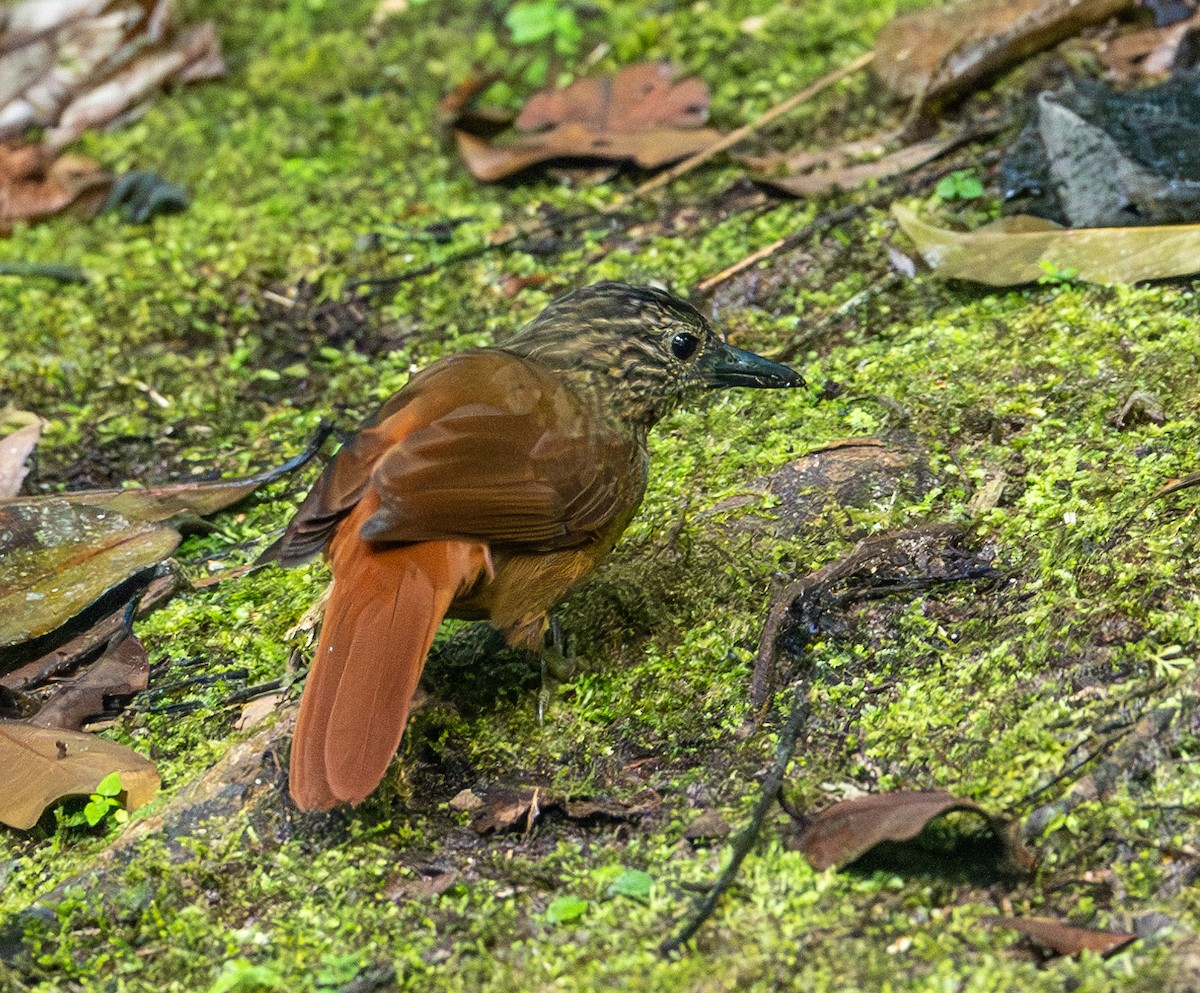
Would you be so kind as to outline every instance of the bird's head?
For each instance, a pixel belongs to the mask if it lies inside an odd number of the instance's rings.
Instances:
[[[664,290],[612,282],[603,282],[568,293],[556,299],[504,346],[508,350],[555,368],[593,390],[617,416],[629,423],[650,427],[691,393],[725,387],[777,388],[803,386],[805,380],[792,369],[726,343],[694,306]]]

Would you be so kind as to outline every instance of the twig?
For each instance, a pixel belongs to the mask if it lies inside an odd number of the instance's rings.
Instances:
[[[705,294],[714,287],[738,274],[770,256],[790,242],[788,236],[777,240],[771,244],[759,249],[746,257],[714,275],[707,278],[696,285],[697,292]]]
[[[870,64],[874,58],[874,52],[867,52],[848,64],[825,75],[789,98],[769,109],[748,124],[731,132],[716,142],[639,186],[630,194],[630,198],[636,198],[666,185],[724,151],[734,146],[750,135],[844,79],[856,73]]]
[[[792,708],[788,720],[780,734],[774,762],[763,783],[758,801],[748,823],[732,842],[730,861],[705,896],[688,922],[676,935],[663,941],[658,948],[661,955],[670,954],[692,938],[713,913],[720,898],[732,885],[740,866],[755,844],[762,825],[777,799],[802,726],[808,715],[809,680],[801,677],[796,683]]]

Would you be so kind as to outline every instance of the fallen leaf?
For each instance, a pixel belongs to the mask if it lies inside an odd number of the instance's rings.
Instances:
[[[480,834],[488,834],[512,829],[517,826],[524,830],[531,826],[536,821],[537,789],[512,790],[503,788],[490,791],[484,799],[481,811],[472,822],[472,827]]]
[[[37,220],[55,214],[78,201],[92,212],[99,208],[112,182],[112,174],[103,171],[96,162],[78,155],[56,155],[40,146],[22,143],[0,144],[0,232],[7,234],[15,222]]]
[[[132,601],[123,605],[99,621],[91,625],[81,634],[57,648],[14,669],[0,673],[0,687],[21,695],[53,678],[64,675],[94,659],[121,631],[129,627],[129,608],[133,605]],[[171,569],[151,580],[147,588],[136,597],[136,609],[132,612],[135,618],[143,617],[187,585],[178,570]]]
[[[85,130],[106,124],[168,82],[174,80],[189,82],[220,77],[227,72],[214,25],[207,22],[189,28],[169,41],[148,46],[126,65],[73,99],[60,109],[57,125],[49,129],[44,139],[47,149],[61,149],[75,140]]]
[[[1137,936],[1131,933],[1105,931],[1081,927],[1044,917],[1034,917],[1022,918],[997,916],[984,919],[989,923],[1022,933],[1039,945],[1061,956],[1076,956],[1087,950],[1105,955],[1116,952],[1136,940]]]
[[[1032,117],[1006,151],[999,167],[1006,214],[1030,214],[1076,228],[1186,224],[1200,221],[1200,89],[1191,77],[1184,77],[1124,94],[1098,82],[1082,80],[1058,92],[1041,92],[1035,100]]]
[[[1040,218],[1020,215],[1000,219],[969,233],[938,228],[919,219],[911,209],[893,204],[892,213],[930,267],[939,277],[970,280],[994,286],[1006,286],[1035,282],[1050,273],[1067,272],[1082,280],[1100,283],[1126,283],[1186,275],[1200,271],[1200,224],[1068,229]]]
[[[911,438],[899,434],[893,439],[862,437],[836,440],[811,451],[750,484],[745,492],[716,503],[710,513],[723,514],[744,507],[749,511],[733,518],[730,527],[740,531],[765,532],[778,536],[800,534],[832,504],[839,507],[865,507],[898,493],[905,500],[917,500],[931,489],[935,481],[926,456]],[[765,513],[756,510],[770,497],[772,505]]]
[[[229,507],[261,487],[302,466],[312,457],[328,432],[323,430],[303,452],[271,470],[241,479],[222,480],[211,482],[181,484],[157,487],[82,491],[55,498],[69,501],[74,504],[100,507],[136,521],[153,523],[207,516]]]
[[[851,863],[882,842],[889,841],[901,842],[913,839],[933,820],[952,811],[964,810],[979,814],[991,825],[998,838],[1008,843],[1015,862],[1024,862],[1028,857],[1012,843],[999,821],[976,804],[941,791],[897,791],[846,800],[835,804],[813,817],[800,833],[797,844],[815,870],[819,871]]]
[[[243,708],[234,726],[234,730],[242,731],[254,727],[276,710],[283,696],[281,693],[272,693],[248,702]]]
[[[453,810],[461,812],[468,812],[480,809],[484,806],[484,801],[471,789],[467,788],[460,791],[449,802],[449,807]]]
[[[766,171],[753,177],[757,181],[795,196],[808,197],[824,196],[833,192],[854,190],[872,180],[886,179],[909,172],[957,148],[973,136],[961,135],[949,139],[916,143],[884,155],[883,150],[892,136],[888,135],[865,142],[854,142],[818,153],[802,153],[775,160],[769,158],[741,159],[753,169],[766,170],[783,165],[787,170],[787,175],[777,175]]]
[[[0,438],[0,500],[16,496],[27,472],[25,462],[36,446],[40,438],[42,423],[39,419],[20,428]]]
[[[543,814],[555,813],[577,823],[586,824],[602,821],[622,822],[644,816],[654,808],[652,803],[633,805],[602,797],[570,800],[547,793],[538,787],[517,789],[499,787],[490,791],[482,798],[478,813],[471,825],[480,835],[514,829],[529,831]],[[478,809],[463,805],[454,809]],[[464,796],[461,792],[452,803]]]
[[[130,696],[147,688],[150,667],[146,651],[137,637],[129,636],[103,654],[100,658],[84,667],[78,676],[58,681],[46,702],[27,722],[40,727],[56,727],[77,730],[90,718],[105,712],[105,698]]]
[[[387,899],[397,902],[405,900],[430,899],[440,895],[452,887],[458,879],[458,871],[452,867],[445,867],[435,864],[416,866],[409,871],[417,873],[416,880],[406,876],[395,877],[384,889],[384,895]]]
[[[1006,69],[1034,53],[1078,33],[1085,26],[1102,22],[1133,5],[1131,0],[970,0],[947,7],[937,7],[894,18],[878,33],[873,70],[888,89],[901,97],[930,97],[965,92],[992,75]]]
[[[111,593],[126,601],[133,591],[123,587],[142,576],[148,581],[150,571],[176,549],[181,537],[175,529],[163,523],[132,521],[110,509],[76,504],[59,497],[31,502],[0,505],[0,666],[22,663],[52,648],[38,642]]]
[[[538,93],[525,105],[514,126],[519,135],[505,142],[491,142],[458,127],[454,132],[459,151],[472,174],[482,181],[496,181],[540,163],[559,158],[583,158],[609,160],[632,160],[645,169],[657,167],[684,157],[710,145],[720,137],[720,132],[701,126],[707,118],[709,97],[706,85],[695,77],[676,82],[677,69],[662,62],[631,64],[612,77],[581,78],[562,89]]]
[[[118,771],[126,795],[125,809],[133,810],[147,803],[159,788],[160,778],[152,762],[126,746],[91,735],[59,728],[45,728],[14,721],[0,721],[0,768],[5,769],[5,785],[0,794],[0,822],[25,831],[35,826],[45,808],[55,801],[66,796],[90,794],[105,776]]]
[[[0,669],[23,665],[79,633],[65,626],[79,616],[104,608],[105,613],[130,600],[153,578],[156,567],[175,550],[182,536],[176,526],[190,518],[211,514],[240,500],[260,486],[303,464],[314,454],[327,432],[321,432],[304,452],[275,469],[244,479],[133,490],[84,491],[67,495],[0,502]]]
[[[1099,55],[1100,61],[1117,81],[1125,83],[1165,76],[1177,69],[1191,67],[1178,64],[1180,57],[1188,47],[1185,43],[1200,31],[1200,13],[1194,13],[1190,18],[1164,26],[1122,34],[1108,42]]]

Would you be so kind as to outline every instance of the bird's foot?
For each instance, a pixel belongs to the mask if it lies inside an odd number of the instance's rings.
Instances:
[[[539,725],[543,724],[546,712],[562,685],[571,679],[576,670],[575,640],[573,636],[565,636],[558,618],[551,617],[540,655],[542,685],[539,694],[537,715]]]

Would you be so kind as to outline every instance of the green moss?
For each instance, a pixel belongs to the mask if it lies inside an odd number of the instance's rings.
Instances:
[[[965,522],[995,554],[1003,582],[863,605],[844,628],[810,644],[812,717],[789,779],[792,802],[813,810],[849,788],[946,788],[1017,817],[1062,791],[1056,777],[1108,743],[1112,726],[1190,691],[1200,626],[1194,490],[1142,507],[1163,482],[1198,470],[1200,360],[1191,287],[1107,288],[1063,285],[993,293],[918,278],[876,296],[798,360],[811,383],[836,382],[838,396],[725,394],[671,418],[652,439],[652,489],[612,563],[562,611],[580,646],[582,672],[539,728],[533,710],[537,678],[519,658],[490,659],[475,632],[448,626],[429,665],[436,702],[415,718],[387,787],[356,811],[257,827],[238,817],[174,848],[147,840],[119,879],[62,897],[50,918],[31,920],[16,972],[30,989],[207,990],[227,964],[292,990],[336,989],[365,969],[394,966],[401,989],[491,990],[946,989],[1113,990],[1158,988],[1172,966],[1163,947],[1037,966],[979,923],[1004,898],[1017,910],[1116,926],[1153,909],[1195,927],[1196,895],[1160,888],[1196,841],[1189,812],[1200,800],[1194,764],[1169,762],[1055,823],[1036,844],[1043,867],[1007,889],[888,872],[816,873],[786,845],[787,823],[778,817],[693,951],[665,960],[654,949],[693,905],[688,885],[713,878],[723,850],[692,850],[682,833],[701,807],[742,820],[773,749],[771,726],[745,736],[749,672],[772,586],[832,561],[865,535],[936,519]],[[618,232],[601,219],[563,228],[555,256],[503,250],[466,258],[509,224],[595,211],[634,186],[639,176],[578,189],[538,175],[487,188],[468,178],[435,126],[438,97],[473,69],[510,65],[500,3],[418,4],[372,30],[371,3],[293,2],[221,9],[230,79],[157,99],[143,118],[117,133],[86,135],[79,148],[113,168],[153,168],[193,193],[193,208],[141,228],[60,218],[0,241],[0,258],[80,264],[93,279],[82,287],[7,280],[0,287],[0,398],[49,418],[34,485],[235,475],[298,452],[324,417],[348,428],[404,382],[412,366],[508,334],[562,288],[603,278],[661,279],[680,290],[813,221],[819,207],[801,202],[737,212],[718,194],[741,173],[719,163],[675,182],[656,204],[627,207]],[[287,572],[271,568],[180,597],[138,626],[158,668],[152,690],[112,733],[152,754],[164,776],[164,804],[235,741],[233,691],[289,674],[296,627],[328,578],[318,565]],[[867,47],[890,5],[718,0],[648,9],[608,2],[578,8],[586,52],[603,39],[602,68],[667,56],[710,80],[717,123],[734,127]],[[830,441],[906,425],[924,447],[936,484],[918,505],[891,498],[826,512],[799,535],[744,537],[711,509],[755,478]],[[769,351],[814,324],[886,272],[887,215],[872,210],[717,290],[713,302],[737,342]],[[655,802],[642,822],[589,827],[548,819],[532,834],[480,838],[444,806],[458,790],[497,782]],[[100,860],[107,838],[48,828],[0,835],[0,915],[11,915]],[[249,562],[293,509],[314,469],[217,518],[218,532],[188,538],[178,556],[194,578]],[[875,128],[887,115],[863,78],[801,109],[761,140],[779,144]],[[391,898],[432,859],[459,874],[440,896]],[[1115,427],[1110,418],[1135,389],[1153,392],[1167,419]],[[433,270],[347,307],[332,306],[353,280],[400,276],[428,263]],[[614,880],[634,868],[653,880],[645,900],[611,893]],[[971,495],[1002,472],[1007,480],[998,506],[973,516]],[[506,276],[551,276],[551,283],[507,297]],[[546,914],[561,897],[587,902],[579,916]],[[1194,727],[1177,746],[1185,758],[1195,750]]]

